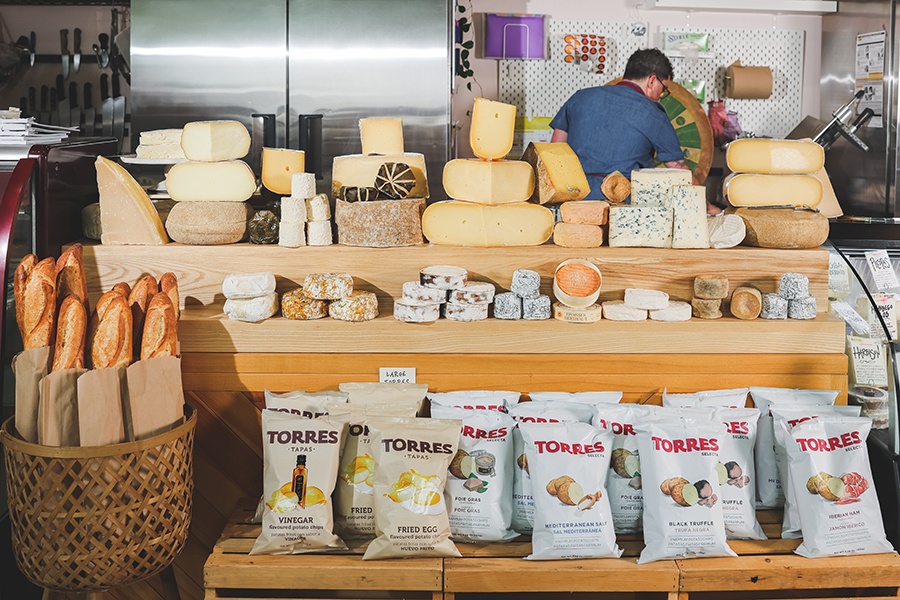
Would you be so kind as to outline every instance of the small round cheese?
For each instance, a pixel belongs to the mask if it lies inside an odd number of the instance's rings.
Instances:
[[[568,259],[557,266],[554,276],[553,291],[558,301],[568,306],[576,308],[583,308],[595,303],[599,296],[602,280],[600,270],[592,263],[584,259]]]
[[[467,281],[467,271],[459,267],[443,265],[424,267],[420,272],[420,282],[423,286],[428,287],[449,290],[463,287]]]
[[[394,309],[393,313],[396,320],[404,322],[423,323],[436,321],[440,316],[440,303],[436,302],[426,302],[401,298],[394,301]]]

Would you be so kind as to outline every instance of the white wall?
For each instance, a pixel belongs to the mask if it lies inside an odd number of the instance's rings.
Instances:
[[[821,66],[821,16],[817,15],[651,10],[634,7],[644,3],[639,0],[457,0],[475,13],[492,12],[546,14],[554,19],[567,20],[627,21],[645,21],[648,25],[650,46],[659,46],[659,31],[661,27],[708,27],[713,28],[805,30],[805,45],[802,114],[817,116],[820,110],[819,85]],[[472,156],[468,143],[469,129],[469,112],[476,95],[498,100],[497,60],[472,58],[471,63],[479,87],[473,83],[471,92],[466,87],[467,80],[457,80],[457,89],[452,101],[452,113],[457,139],[458,155],[465,157]],[[479,43],[477,31],[474,43]],[[611,79],[621,74],[610,74]]]

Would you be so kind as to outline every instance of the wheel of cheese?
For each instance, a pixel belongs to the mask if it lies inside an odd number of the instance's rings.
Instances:
[[[709,172],[713,158],[714,144],[711,126],[707,115],[702,106],[687,89],[673,81],[668,84],[669,96],[660,100],[660,103],[666,111],[675,130],[684,154],[686,162],[697,179],[697,183],[702,184],[705,180]],[[621,77],[611,81],[606,85],[613,85],[621,81]]]
[[[787,249],[818,247],[827,240],[829,232],[829,220],[821,213],[805,210],[797,210],[790,208],[740,208],[733,211],[745,221],[746,235],[743,243],[750,246]]]
[[[602,275],[596,265],[585,259],[568,259],[559,264],[555,271],[553,283],[553,292],[558,301],[564,305],[576,308],[583,308],[594,304],[598,299],[602,282]]]

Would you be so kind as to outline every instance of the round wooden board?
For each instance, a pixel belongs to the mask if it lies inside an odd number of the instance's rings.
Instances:
[[[670,119],[677,135],[685,157],[686,162],[696,177],[698,183],[703,184],[709,172],[713,158],[714,144],[711,126],[707,115],[702,106],[686,88],[673,81],[668,84],[670,95],[660,101]],[[613,85],[621,81],[621,78],[616,78],[605,85]]]

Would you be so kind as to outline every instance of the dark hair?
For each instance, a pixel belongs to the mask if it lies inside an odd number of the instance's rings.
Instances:
[[[673,69],[668,57],[656,48],[649,48],[635,51],[628,59],[623,76],[625,80],[637,81],[648,77],[654,75],[661,80],[669,80],[673,78]]]

